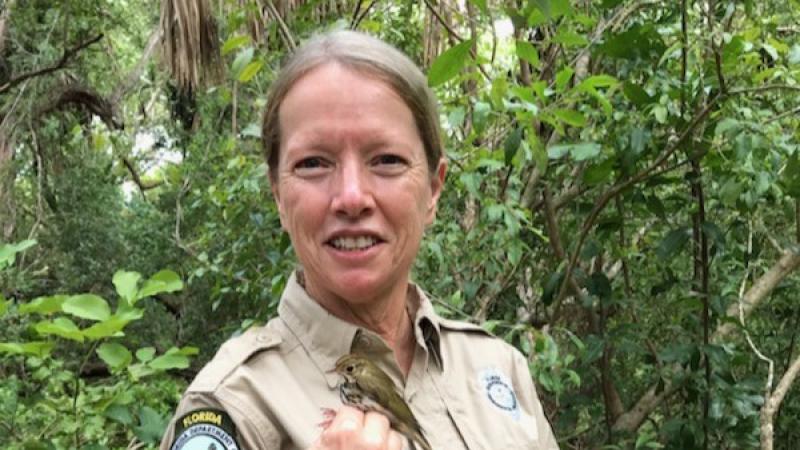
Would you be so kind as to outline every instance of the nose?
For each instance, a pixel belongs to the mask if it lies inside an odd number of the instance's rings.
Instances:
[[[369,179],[367,168],[357,161],[343,161],[341,164],[333,197],[332,208],[338,216],[350,219],[358,218],[370,212],[374,207],[374,198]]]

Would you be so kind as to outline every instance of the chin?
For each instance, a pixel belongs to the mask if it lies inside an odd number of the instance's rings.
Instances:
[[[385,296],[390,292],[392,286],[390,281],[384,278],[362,274],[343,274],[336,278],[335,282],[336,294],[348,303],[353,304],[363,304],[371,301],[381,296],[381,292],[385,292]]]

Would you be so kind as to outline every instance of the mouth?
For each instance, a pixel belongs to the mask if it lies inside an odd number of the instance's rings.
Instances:
[[[341,236],[330,239],[327,244],[340,251],[363,251],[375,246],[382,242],[379,238],[369,235],[362,235],[358,236]]]

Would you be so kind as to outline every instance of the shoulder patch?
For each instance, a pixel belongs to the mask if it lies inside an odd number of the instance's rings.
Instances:
[[[478,382],[484,392],[486,398],[493,406],[509,415],[516,421],[520,421],[520,408],[516,393],[510,380],[505,374],[495,367],[488,367],[478,372]]]
[[[480,326],[469,322],[459,321],[447,319],[439,319],[439,325],[443,328],[456,331],[474,332],[486,335],[486,336],[495,337],[494,335]]]
[[[187,391],[200,392],[209,392],[215,390],[220,383],[232,372],[256,353],[276,347],[281,344],[282,338],[278,333],[265,327],[252,327],[240,335],[230,339],[221,346],[212,360],[203,367],[189,387]]]
[[[239,446],[236,440],[236,431],[235,426],[229,416],[222,410],[210,408],[204,408],[191,411],[177,419],[175,426],[175,438],[170,446],[170,450],[239,450]]]

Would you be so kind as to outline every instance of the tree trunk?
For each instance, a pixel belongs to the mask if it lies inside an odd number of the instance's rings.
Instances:
[[[16,177],[13,165],[14,153],[13,144],[11,141],[11,131],[4,125],[0,125],[0,242],[10,242],[14,233],[16,222],[16,213],[14,193],[14,181]],[[5,119],[5,116],[1,116],[0,122]]]

